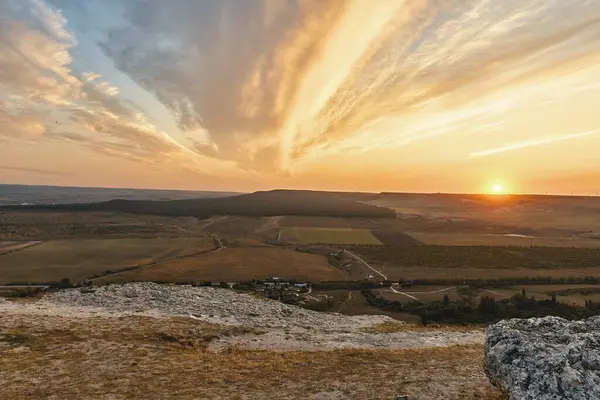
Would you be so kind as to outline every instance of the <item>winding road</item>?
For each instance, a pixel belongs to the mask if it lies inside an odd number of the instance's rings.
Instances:
[[[391,285],[390,289],[392,292],[403,295],[412,299],[419,301],[420,300],[412,295],[413,294],[433,294],[446,292],[451,290],[455,290],[468,287],[469,286],[450,287],[438,290],[431,291],[411,292],[404,292],[398,291],[392,286]]]
[[[395,293],[403,295],[414,300],[415,300],[419,301],[419,299],[415,297],[404,292],[397,291],[394,287],[390,287],[390,290]]]
[[[389,279],[385,276],[385,275],[376,269],[371,266],[359,256],[349,251],[344,249],[343,252],[361,263],[366,267],[382,277],[385,280]]]

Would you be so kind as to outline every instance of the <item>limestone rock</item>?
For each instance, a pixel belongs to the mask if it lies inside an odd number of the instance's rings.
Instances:
[[[581,321],[570,321],[555,317],[521,319],[515,319],[502,321],[488,328],[486,332],[485,351],[485,371],[491,382],[499,388],[513,400],[559,400],[564,399],[575,400],[600,399],[600,316]]]

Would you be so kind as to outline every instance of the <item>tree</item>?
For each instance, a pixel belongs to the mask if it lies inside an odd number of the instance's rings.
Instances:
[[[553,291],[551,294],[552,307],[556,307],[557,302],[556,295]]]
[[[522,290],[521,294],[523,299],[526,299],[527,295],[526,297],[526,292],[525,288],[522,288]]]
[[[494,297],[486,296],[482,296],[480,302],[479,307],[479,311],[486,314],[495,314],[496,312],[496,304],[495,299]]]
[[[446,295],[448,294],[444,295],[443,300],[444,306],[447,306],[449,304],[450,300],[448,295]]]

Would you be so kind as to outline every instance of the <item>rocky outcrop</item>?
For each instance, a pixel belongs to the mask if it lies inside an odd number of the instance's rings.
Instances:
[[[208,287],[174,286],[142,282],[138,283],[114,284],[91,289],[83,288],[61,290],[45,296],[42,302],[65,306],[93,307],[114,312],[131,312],[144,313],[153,312],[158,315],[171,316],[191,316],[196,319],[227,325],[240,325],[259,328],[290,328],[300,326],[305,326],[316,329],[337,331],[371,326],[375,324],[395,321],[385,316],[346,316],[338,314],[326,314],[284,304],[278,301],[260,299],[251,294],[237,293],[231,290]]]
[[[488,328],[486,332],[485,351],[485,371],[492,383],[502,390],[512,400],[536,400],[547,399],[555,400],[564,399],[575,400],[600,399],[600,316],[583,321],[570,321],[555,317],[520,320],[515,319],[503,321]]]
[[[232,290],[208,287],[200,287],[161,285],[146,282],[88,288],[65,289],[45,294],[40,300],[28,302],[0,302],[0,317],[7,315],[50,315],[73,318],[126,318],[133,316],[148,318],[164,318],[166,324],[171,318],[196,320],[199,327],[206,323],[241,328],[238,335],[224,335],[211,341],[210,350],[219,351],[232,347],[254,350],[285,351],[327,351],[337,349],[383,349],[444,347],[454,345],[480,345],[483,341],[483,330],[477,329],[464,331],[442,330],[414,330],[408,325],[404,330],[400,322],[385,316],[370,315],[350,316],[333,313],[322,313],[284,304],[278,301],[262,299],[250,294],[238,293]],[[398,331],[388,332],[378,330],[379,325],[391,325],[398,325]]]

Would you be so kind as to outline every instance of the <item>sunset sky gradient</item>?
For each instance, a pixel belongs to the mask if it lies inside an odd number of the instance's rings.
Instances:
[[[330,190],[441,192],[483,192],[496,184],[511,192],[596,194],[600,189],[600,0],[221,0],[0,0],[0,183],[13,183],[247,191],[276,188],[304,188]]]

